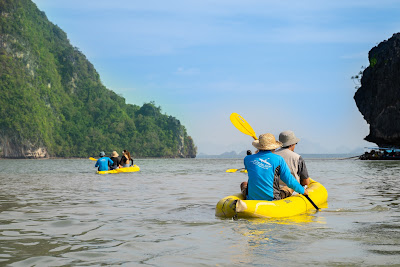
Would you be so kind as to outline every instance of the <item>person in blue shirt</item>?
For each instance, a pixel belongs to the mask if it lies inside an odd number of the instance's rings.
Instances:
[[[267,200],[269,201],[282,199],[291,195],[290,193],[280,189],[279,183],[280,179],[290,188],[299,193],[306,195],[308,195],[307,189],[303,188],[293,175],[292,175],[288,166],[282,157],[273,153],[276,149],[282,146],[282,143],[276,140],[272,134],[268,133],[259,136],[259,139],[254,141],[252,145],[258,149],[258,153],[244,157],[244,165],[248,172],[248,182],[243,182],[241,185],[242,192],[246,199],[251,200]]]
[[[98,171],[108,171],[109,169],[109,163],[112,164],[113,164],[113,162],[109,157],[105,157],[105,152],[101,151],[99,156],[101,157],[96,161],[95,167],[98,167]]]

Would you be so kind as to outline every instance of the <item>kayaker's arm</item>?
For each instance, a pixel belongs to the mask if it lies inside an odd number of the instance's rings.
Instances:
[[[306,165],[304,160],[300,155],[299,162],[298,171],[297,173],[300,178],[300,183],[302,186],[309,185],[310,181],[310,179]]]

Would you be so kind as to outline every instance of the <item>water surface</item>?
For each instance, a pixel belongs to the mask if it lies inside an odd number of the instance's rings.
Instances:
[[[159,159],[135,160],[142,170],[137,173],[102,175],[95,174],[94,162],[87,160],[0,160],[0,266],[85,266],[108,265],[137,266],[303,266],[383,266],[400,264],[400,190],[399,185],[400,161],[369,161],[330,159],[306,159],[310,176],[324,185],[329,193],[327,209],[287,219],[275,220],[260,219],[244,220],[221,219],[214,216],[215,206],[219,199],[239,191],[239,184],[248,178],[242,173],[225,173],[226,169],[243,167],[242,159]]]

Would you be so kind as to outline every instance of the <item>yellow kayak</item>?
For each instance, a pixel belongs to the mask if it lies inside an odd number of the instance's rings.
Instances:
[[[97,174],[114,174],[121,173],[136,172],[140,171],[140,170],[139,166],[135,165],[134,166],[128,167],[119,168],[114,170],[102,171],[97,171]]]
[[[239,194],[228,196],[222,199],[217,203],[215,213],[216,217],[233,218],[252,218],[256,217],[260,218],[278,218],[294,216],[307,212],[309,210],[315,209],[313,205],[307,200],[305,196],[298,194],[292,196],[281,200],[268,201],[258,200],[244,200],[243,196],[240,192]],[[327,191],[323,185],[311,179],[307,189],[309,193],[309,197],[317,206],[321,206],[327,202],[328,195]]]

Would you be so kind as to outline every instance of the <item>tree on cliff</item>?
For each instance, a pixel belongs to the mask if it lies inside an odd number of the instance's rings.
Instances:
[[[95,68],[79,50],[71,45],[65,33],[57,26],[49,22],[44,12],[41,12],[31,0],[0,0],[0,149],[2,157],[17,157],[38,156],[33,152],[39,150],[50,156],[69,157],[86,157],[102,150],[107,151],[128,149],[137,157],[196,157],[196,148],[192,138],[188,136],[185,127],[175,118],[162,113],[161,108],[156,106],[153,102],[145,104],[141,107],[125,103],[125,99],[103,85]]]

